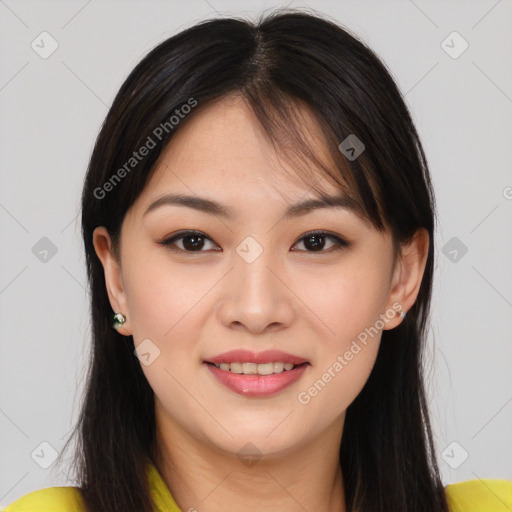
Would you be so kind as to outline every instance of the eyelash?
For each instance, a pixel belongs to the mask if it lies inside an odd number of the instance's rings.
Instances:
[[[328,232],[318,230],[309,232],[302,236],[294,245],[312,236],[318,235],[319,236],[323,236],[334,241],[336,245],[326,250],[312,251],[304,250],[300,250],[300,252],[306,252],[314,254],[317,253],[329,253],[340,250],[349,246],[350,244],[339,236],[332,234]],[[188,254],[210,252],[204,250],[190,251],[172,246],[175,242],[189,236],[203,237],[204,239],[214,242],[207,235],[199,231],[189,231],[180,232],[158,243],[165,247],[166,247],[175,252],[182,253],[190,253]],[[216,252],[221,252],[216,249],[213,250]]]

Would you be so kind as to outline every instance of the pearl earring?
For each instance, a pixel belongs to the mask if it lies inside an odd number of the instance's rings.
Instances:
[[[126,321],[126,316],[121,313],[115,313],[113,317],[112,326],[113,324],[114,329],[118,330]]]

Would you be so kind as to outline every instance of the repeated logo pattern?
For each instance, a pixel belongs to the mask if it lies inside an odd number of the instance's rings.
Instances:
[[[450,352],[448,368],[455,386],[465,375],[465,365],[491,378],[486,383],[477,372],[473,378],[487,391],[467,399],[476,413],[456,421],[457,427],[439,441],[438,454],[445,477],[456,481],[480,477],[480,473],[488,472],[502,451],[510,454],[511,440],[501,435],[510,430],[512,390],[502,385],[510,380],[493,367],[511,356],[509,346],[512,293],[510,226],[512,200],[511,149],[512,75],[498,72],[501,63],[510,61],[511,36],[501,20],[510,19],[512,3],[506,0],[461,3],[447,2],[437,4],[412,0],[390,7],[422,37],[414,42],[402,38],[391,17],[378,23],[389,23],[400,58],[417,61],[411,69],[423,71],[397,76],[425,143],[438,198],[440,214],[437,279],[445,285],[437,305],[470,297],[471,309],[452,319],[435,312],[438,352]],[[39,155],[13,155],[8,148],[19,138],[25,139],[25,128],[16,114],[42,90],[40,83],[50,81],[63,99],[72,85],[81,102],[93,108],[94,126],[99,126],[126,69],[111,67],[109,90],[102,90],[98,62],[89,58],[87,40],[74,40],[72,31],[94,23],[107,5],[92,1],[63,3],[50,12],[46,5],[9,0],[0,0],[0,30],[3,47],[0,68],[0,101],[7,114],[2,115],[2,186],[0,190],[0,224],[4,233],[2,251],[4,259],[0,272],[0,307],[2,311],[2,400],[0,404],[0,426],[4,438],[13,440],[3,444],[1,459],[7,469],[0,484],[0,507],[32,488],[51,485],[44,478],[55,460],[67,432],[40,431],[44,407],[26,415],[15,402],[33,390],[26,387],[21,394],[13,391],[27,381],[33,386],[32,373],[45,377],[55,366],[43,371],[35,367],[50,361],[69,340],[52,341],[52,336],[69,337],[69,329],[51,333],[49,325],[32,325],[34,337],[20,342],[26,349],[22,358],[15,350],[17,322],[32,322],[33,313],[26,309],[27,295],[40,297],[38,308],[50,316],[52,311],[65,311],[69,301],[74,301],[73,310],[85,310],[88,298],[77,226],[77,206],[70,210],[68,204],[78,205],[78,193],[95,132],[83,143],[67,136],[69,118],[61,114],[66,107],[55,101],[55,120],[33,120],[53,133],[40,132],[47,155],[53,155],[49,163]],[[452,119],[448,112],[434,134],[425,130],[427,112],[440,108],[438,96],[454,89],[467,101],[467,119]],[[355,31],[374,15],[375,2],[360,2],[361,7],[353,13],[325,2],[313,2],[313,7],[353,26]],[[52,166],[62,158],[69,164],[70,154],[78,147],[82,151],[65,176],[74,175],[74,191],[62,183],[58,191],[45,189],[45,177],[61,171]],[[237,13],[235,3],[205,0],[188,19]],[[355,134],[344,134],[338,149],[351,162],[364,153],[367,143]],[[237,246],[237,254],[249,265],[256,261],[265,248],[250,234]],[[133,351],[145,367],[159,358],[160,349],[148,338]],[[238,457],[249,471],[263,455],[250,440],[239,450]],[[467,139],[466,149],[471,156],[474,144],[482,158],[473,164],[466,154],[452,155],[457,138]],[[489,339],[472,338],[467,324],[484,324],[492,335]],[[455,358],[476,346],[481,346],[483,360],[472,362]],[[24,192],[36,185],[43,197],[36,206],[24,200]],[[470,112],[476,102],[487,102],[487,115],[472,121]],[[477,201],[467,187],[476,172],[481,188]],[[45,344],[43,359],[31,358],[31,345]],[[492,328],[498,321],[509,326],[500,339]],[[134,63],[142,54],[127,48],[126,62]],[[497,142],[491,147],[480,140],[490,131]],[[109,35],[128,41],[131,35],[120,30]],[[151,23],[145,26],[148,41],[155,41]],[[77,135],[84,118],[77,117],[72,123]],[[460,11],[461,24],[453,23],[452,9]],[[39,393],[37,400],[53,402],[55,398]],[[293,421],[293,414],[283,410],[283,422]],[[36,141],[25,140],[27,153],[32,151]],[[446,169],[444,161],[457,162],[457,168]],[[104,45],[116,43],[104,33]],[[443,401],[453,405],[449,389]],[[122,7],[127,10],[136,9],[134,1]],[[377,44],[372,46],[384,59],[383,51]],[[482,42],[482,33],[489,34],[486,46]],[[455,286],[462,284],[464,289],[456,293]],[[449,320],[454,328],[443,330]],[[167,28],[176,31],[181,22]],[[73,201],[60,201],[71,194]],[[456,189],[451,189],[455,179],[459,181]],[[175,3],[168,4],[175,15]],[[42,95],[37,101],[51,101]],[[84,342],[77,335],[74,344]],[[296,1],[289,7],[301,7]],[[495,452],[486,451],[491,444]]]

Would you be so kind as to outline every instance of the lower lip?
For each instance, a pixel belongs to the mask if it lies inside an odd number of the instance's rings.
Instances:
[[[305,363],[293,369],[276,374],[266,375],[251,375],[237,374],[226,370],[222,370],[211,364],[204,363],[219,382],[238,394],[248,397],[265,397],[273,395],[283,390],[297,381],[305,371],[310,364]]]

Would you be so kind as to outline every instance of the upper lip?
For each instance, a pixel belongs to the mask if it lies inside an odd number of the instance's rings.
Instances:
[[[278,350],[268,350],[256,353],[248,350],[239,349],[228,351],[208,359],[204,361],[217,364],[226,363],[254,363],[258,364],[276,362],[291,363],[297,365],[307,362],[307,360],[301,357]]]

